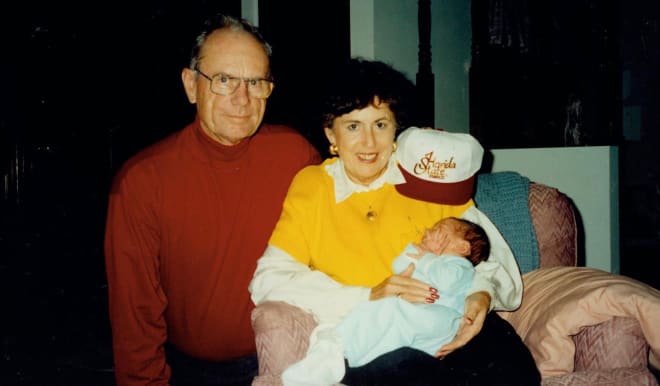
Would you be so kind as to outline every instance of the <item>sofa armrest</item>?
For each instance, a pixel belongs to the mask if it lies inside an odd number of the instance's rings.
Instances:
[[[639,323],[636,319],[628,317],[615,317],[607,321],[593,326],[587,327],[572,337],[576,347],[575,356],[575,371],[598,370],[617,368],[639,368],[646,369],[648,365],[648,355],[649,345],[645,339],[643,332]]]
[[[624,367],[626,368],[617,368],[605,370],[576,371],[568,374],[543,378],[540,386],[605,386],[631,385],[638,386],[658,386],[658,383],[654,375],[648,369]]]
[[[312,331],[317,324],[312,315],[296,307],[283,302],[264,302],[256,307],[252,313],[252,324],[254,332],[259,366],[259,374],[253,381],[252,386],[278,386],[282,384],[281,375],[286,368],[304,357],[309,345],[309,337]]]
[[[634,318],[638,323],[647,345],[650,349],[649,361],[642,359],[644,363],[654,364],[653,360],[660,357],[660,337],[657,333],[657,327],[660,322],[660,291],[633,279],[591,268],[581,267],[554,267],[535,270],[523,275],[524,292],[521,307],[513,312],[500,312],[505,319],[509,321],[529,348],[544,378],[574,372],[577,346],[582,349],[584,344],[592,345],[592,342],[581,342],[576,345],[573,338],[587,330],[617,317]],[[588,339],[588,335],[578,337]],[[632,359],[631,363],[640,361]],[[633,347],[637,347],[633,340]]]

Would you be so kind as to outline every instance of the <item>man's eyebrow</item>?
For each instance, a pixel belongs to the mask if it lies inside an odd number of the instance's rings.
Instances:
[[[230,78],[236,79],[251,80],[269,80],[271,79],[267,76],[256,76],[242,77],[233,75],[223,71],[220,71],[216,73],[211,76],[224,76]]]

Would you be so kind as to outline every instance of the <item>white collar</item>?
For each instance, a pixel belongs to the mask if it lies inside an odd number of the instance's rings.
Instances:
[[[377,189],[388,183],[395,185],[407,182],[397,166],[396,156],[392,155],[389,160],[386,171],[368,186],[357,184],[349,179],[345,171],[343,162],[340,157],[336,161],[326,165],[325,170],[333,179],[334,183],[336,204],[346,199],[352,194],[358,192],[364,192]]]

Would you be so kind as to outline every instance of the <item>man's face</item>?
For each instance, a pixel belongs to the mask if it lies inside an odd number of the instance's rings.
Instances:
[[[187,68],[183,70],[182,77],[188,98],[191,103],[196,103],[202,129],[213,139],[225,145],[234,145],[256,132],[264,116],[267,98],[255,98],[248,93],[247,87],[243,81],[234,92],[228,95],[219,95],[211,91],[211,81],[193,70]],[[269,74],[269,59],[263,48],[253,37],[246,33],[226,30],[219,30],[209,35],[201,50],[198,65],[199,70],[211,77],[221,73],[235,78],[267,78]]]

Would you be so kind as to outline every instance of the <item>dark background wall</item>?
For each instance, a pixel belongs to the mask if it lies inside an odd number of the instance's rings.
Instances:
[[[195,111],[186,99],[180,80],[181,68],[188,64],[190,44],[196,35],[199,20],[216,11],[240,16],[240,0],[134,1],[123,0],[104,2],[28,0],[20,4],[0,5],[0,46],[3,50],[0,65],[0,265],[0,385],[82,385],[97,386],[114,384],[113,378],[103,252],[103,238],[107,193],[114,173],[126,159],[140,149],[191,122]],[[315,95],[314,80],[324,75],[333,63],[349,56],[348,0],[319,3],[303,14],[291,11],[306,3],[298,1],[263,1],[259,13],[261,29],[274,47],[273,68],[278,85],[270,99],[266,120],[293,125],[314,142],[321,140],[310,111]],[[312,36],[314,44],[305,43]]]
[[[180,80],[180,70],[187,62],[189,45],[201,17],[215,11],[240,14],[240,0],[224,1],[205,0],[133,2],[126,0],[102,2],[27,0],[10,8],[4,2],[0,10],[0,178],[0,385],[111,385],[113,377],[102,244],[107,194],[111,179],[121,163],[140,148],[184,126],[195,114],[185,97]],[[659,38],[658,11],[642,2],[619,2],[559,1],[545,17],[557,16],[559,23],[533,26],[546,34],[558,25],[566,28],[551,51],[540,51],[532,63],[529,56],[490,51],[489,60],[509,60],[509,64],[478,62],[486,57],[474,55],[477,81],[472,84],[473,104],[471,123],[487,146],[509,137],[503,147],[532,146],[540,137],[527,135],[527,127],[546,127],[545,135],[559,131],[568,95],[557,86],[581,87],[586,103],[596,103],[608,122],[615,122],[628,105],[642,108],[642,142],[622,139],[620,125],[596,143],[620,144],[622,160],[622,272],[660,287],[657,271],[647,268],[650,260],[660,258],[660,180],[658,143]],[[294,125],[324,152],[326,145],[312,113],[317,81],[333,64],[349,55],[348,0],[315,2],[312,9],[297,1],[263,1],[260,5],[260,26],[276,50],[273,65],[278,85],[269,103],[266,120]],[[603,82],[592,88],[595,79],[578,77],[589,72],[573,55],[585,56],[570,35],[597,39],[604,25],[613,36],[596,47],[616,47],[616,52],[597,51],[605,56],[591,56],[590,66],[614,56],[618,73],[607,79],[620,93]],[[476,13],[473,22],[475,42],[486,25]],[[506,94],[516,88],[529,92],[537,98],[515,102],[519,94]],[[556,70],[566,71],[575,82],[554,82]],[[560,139],[545,140],[546,145],[562,144]],[[629,94],[621,77],[627,71]],[[581,24],[579,16],[590,20]],[[573,17],[577,5],[581,11]]]
[[[660,70],[660,3],[635,0],[620,2],[621,27],[620,40],[622,44],[621,50],[622,84],[621,104],[622,108],[624,138],[620,147],[620,200],[621,214],[620,218],[622,251],[621,271],[660,289]]]
[[[509,148],[598,145],[618,145],[621,141],[622,49],[620,5],[618,1],[575,0],[537,1],[520,0],[516,1],[476,1],[472,3],[472,64],[470,72],[470,130],[485,146],[498,149]],[[568,125],[577,135],[572,136],[564,135]]]
[[[569,0],[543,1],[519,0],[501,1],[472,1],[472,66],[470,72],[470,130],[485,147],[494,149],[569,146],[617,146],[619,151],[620,272],[660,288],[660,105],[660,6],[658,2],[606,0]]]
[[[106,201],[111,179],[119,165],[139,148],[179,128],[191,119],[193,111],[185,98],[180,80],[180,69],[185,63],[197,20],[203,15],[218,10],[239,15],[241,1],[131,2],[125,0],[103,2],[29,0],[0,10],[2,30],[2,78],[0,112],[0,173],[2,186],[0,236],[0,303],[2,308],[0,322],[0,385],[113,385],[112,363],[102,246]]]

